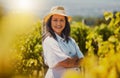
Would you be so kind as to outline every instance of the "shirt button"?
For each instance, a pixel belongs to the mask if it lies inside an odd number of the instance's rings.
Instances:
[[[71,52],[68,53],[71,54]]]

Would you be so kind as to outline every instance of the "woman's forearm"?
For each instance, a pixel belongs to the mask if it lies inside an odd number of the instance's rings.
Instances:
[[[77,57],[73,57],[75,58],[68,58],[63,61],[60,62],[56,65],[58,66],[67,67],[65,68],[74,67],[78,67],[79,65],[79,58]]]

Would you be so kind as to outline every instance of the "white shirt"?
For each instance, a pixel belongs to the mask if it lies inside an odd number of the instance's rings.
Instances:
[[[56,64],[68,58],[73,57],[77,55],[79,58],[83,58],[84,57],[82,53],[79,48],[74,39],[70,38],[70,39],[67,44],[66,40],[65,42],[63,38],[56,34],[57,40],[57,41],[52,37],[49,36],[47,37],[46,38],[43,42],[42,45],[43,43],[44,58],[45,64],[48,65],[49,68],[46,74],[45,78],[61,78],[63,73],[67,70],[68,70],[68,68],[60,67],[55,67],[55,65],[58,65]]]

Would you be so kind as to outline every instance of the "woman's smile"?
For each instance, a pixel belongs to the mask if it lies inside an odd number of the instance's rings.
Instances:
[[[55,26],[55,28],[60,29],[63,27],[61,26]]]

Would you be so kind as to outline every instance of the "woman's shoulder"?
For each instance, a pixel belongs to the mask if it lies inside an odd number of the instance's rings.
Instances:
[[[56,44],[57,42],[53,37],[49,36],[48,36],[44,39],[43,43]]]
[[[71,37],[69,37],[70,41],[76,42],[75,41],[75,39]]]

